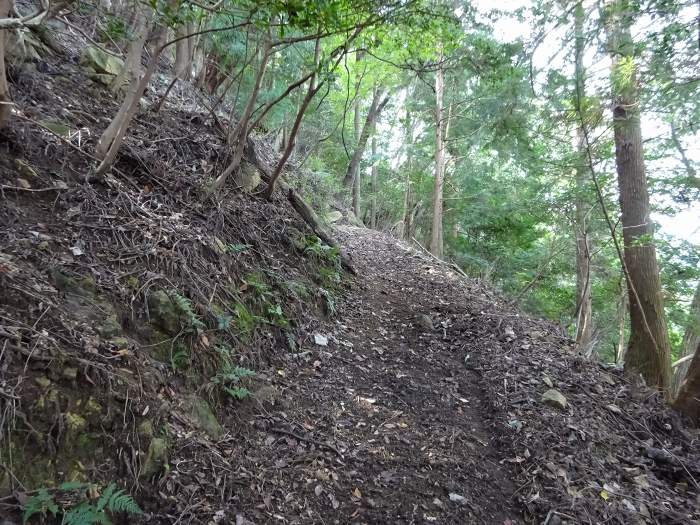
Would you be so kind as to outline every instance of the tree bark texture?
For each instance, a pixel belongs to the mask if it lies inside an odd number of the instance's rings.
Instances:
[[[625,344],[625,332],[628,309],[628,293],[625,281],[623,276],[620,285],[620,296],[618,304],[617,317],[618,340],[615,353],[616,359],[616,363],[623,363],[624,361],[626,347]]]
[[[634,62],[634,43],[631,36],[632,10],[628,0],[613,0],[607,4],[609,48],[612,61],[613,108],[615,152],[622,219],[625,264],[628,282],[631,333],[626,354],[625,369],[633,373],[640,373],[648,385],[658,388],[668,395],[670,375],[670,349],[655,247],[653,240],[653,226],[650,219],[650,205],[645,171],[640,119],[637,71]]]
[[[209,193],[216,193],[222,189],[228,176],[239,168],[242,160],[247,137],[250,131],[249,124],[256,104],[262,81],[266,71],[270,56],[271,46],[268,38],[264,45],[260,62],[256,74],[253,89],[248,99],[240,120],[232,132],[229,141],[233,147],[233,151],[232,160],[224,171],[216,179],[210,189]]]
[[[151,23],[150,17],[152,14],[148,8],[136,6],[134,12],[134,17],[131,32],[133,36],[130,40],[127,49],[127,55],[123,67],[120,72],[112,81],[110,85],[110,90],[114,93],[121,91],[124,85],[132,85],[141,73],[143,52],[147,41]]]
[[[684,380],[680,386],[679,392],[674,402],[674,407],[692,419],[696,424],[700,424],[700,345],[698,345],[693,358],[689,365],[687,373]]]
[[[272,195],[277,181],[283,169],[291,155],[294,149],[298,132],[304,115],[311,101],[320,88],[322,84],[316,85],[316,74],[314,73],[309,80],[309,84],[307,92],[300,105],[290,132],[287,144],[281,157],[277,163],[273,172],[270,177],[270,180],[264,194],[265,198],[270,199]],[[320,61],[320,39],[316,40],[314,59],[315,66],[317,69]]]
[[[405,127],[406,162],[404,168],[405,172],[404,177],[404,194],[402,220],[402,236],[405,241],[410,241],[412,237],[411,226],[412,222],[411,204],[412,200],[411,189],[411,174],[413,157],[413,125],[410,112],[407,108]]]
[[[189,80],[192,70],[192,61],[194,57],[194,51],[195,37],[188,37],[177,41],[175,44],[175,63],[174,68],[175,72],[175,76],[181,80]],[[192,22],[179,25],[175,32],[176,38],[184,37],[194,32],[194,24]]]
[[[698,283],[690,309],[690,318],[684,334],[682,353],[679,357],[682,358],[691,355],[700,344],[700,285]],[[680,386],[687,374],[691,364],[688,360],[675,367],[673,376],[672,387],[672,394],[675,396],[679,392]]]
[[[354,170],[352,175],[353,179],[352,190],[352,208],[355,215],[360,220],[360,206],[361,198],[360,194],[361,190],[361,179],[360,164],[359,162],[354,166]],[[353,120],[354,128],[354,138],[356,143],[356,147],[358,146],[362,130],[361,127],[361,117],[360,113],[361,109],[361,98],[357,95],[354,106],[354,116]],[[356,94],[359,91],[360,83],[358,82],[356,90]],[[358,61],[360,60],[360,56],[358,54]]]

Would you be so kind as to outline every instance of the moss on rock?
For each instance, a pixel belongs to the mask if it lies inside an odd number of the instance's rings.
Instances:
[[[140,474],[141,477],[149,477],[158,473],[164,468],[168,461],[169,443],[166,438],[158,437],[153,437],[150,442],[146,457],[142,466]]]
[[[224,434],[224,430],[214,414],[208,402],[196,395],[189,395],[185,401],[185,408],[194,426],[199,429],[205,431],[212,439],[218,439]]]
[[[176,335],[181,331],[182,327],[181,311],[177,305],[172,299],[168,293],[162,290],[159,290],[149,294],[148,301],[149,314],[152,324],[153,324],[167,334],[172,335]]]

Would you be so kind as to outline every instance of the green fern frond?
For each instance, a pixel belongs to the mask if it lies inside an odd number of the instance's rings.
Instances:
[[[206,326],[199,318],[193,309],[191,301],[186,297],[176,291],[172,291],[170,294],[171,298],[176,305],[178,309],[185,316],[189,329],[204,329]]]
[[[96,509],[101,512],[108,504],[110,500],[116,489],[116,485],[114,483],[110,483],[102,492],[96,504]]]
[[[112,525],[112,523],[108,516],[102,511],[97,509],[88,502],[83,502],[65,512],[62,520],[61,525],[92,525],[97,524],[108,525]]]
[[[250,395],[250,391],[246,388],[242,387],[232,387],[234,388],[223,386],[223,390],[236,400],[242,400],[246,398]]]
[[[33,516],[39,514],[43,516],[49,513],[55,516],[63,513],[61,525],[113,525],[108,513],[115,513],[142,514],[141,510],[133,498],[122,489],[118,489],[115,483],[110,483],[104,490],[95,504],[89,501],[83,501],[68,509],[59,507],[54,498],[46,488],[39,488],[24,506],[22,519],[24,524]],[[84,489],[90,485],[86,483],[68,482],[60,485],[57,490],[71,492]]]
[[[58,514],[60,509],[54,500],[52,495],[44,488],[40,488],[35,495],[29,498],[24,506],[22,517],[23,523],[26,523],[33,516],[37,514],[45,515],[50,512],[54,517]]]
[[[122,489],[114,490],[116,487],[112,482],[107,488],[103,494],[103,498],[108,489],[111,489],[106,500],[106,507],[109,512],[125,512],[129,514],[140,514],[143,512],[133,498]],[[98,500],[98,509],[100,504]]]

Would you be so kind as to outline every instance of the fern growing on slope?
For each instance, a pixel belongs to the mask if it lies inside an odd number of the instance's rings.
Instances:
[[[134,515],[142,514],[141,510],[133,498],[122,489],[118,489],[115,483],[110,483],[102,492],[96,502],[85,500],[67,509],[61,509],[52,495],[46,488],[42,488],[25,503],[23,510],[23,523],[27,523],[31,517],[38,514],[44,516],[49,513],[55,516],[62,513],[61,525],[93,525],[97,524],[112,525],[110,514],[123,513]],[[90,484],[76,483],[66,483],[58,487],[57,491],[68,492],[89,488]]]

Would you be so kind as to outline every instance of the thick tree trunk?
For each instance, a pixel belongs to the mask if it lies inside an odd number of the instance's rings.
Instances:
[[[439,67],[436,72],[435,85],[436,100],[435,115],[435,167],[433,197],[432,206],[433,210],[430,246],[430,252],[440,259],[443,255],[443,183],[445,162],[444,157],[443,130],[443,108],[444,74],[442,67]]]
[[[624,249],[624,260],[628,280],[631,332],[625,363],[626,370],[633,373],[640,373],[649,385],[658,388],[668,395],[670,375],[670,347],[653,236],[641,133],[637,71],[634,65],[634,43],[631,36],[632,10],[628,0],[614,0],[607,5],[609,46],[612,60],[613,107],[615,151],[622,218]]]
[[[690,318],[684,334],[682,353],[679,357],[683,358],[691,355],[700,344],[700,284],[698,284],[690,308]],[[685,361],[675,367],[674,370],[672,385],[672,395],[677,395],[681,384],[686,376],[690,367],[690,361]]]
[[[576,332],[575,339],[580,350],[587,355],[592,351],[592,337],[593,331],[590,262],[590,247],[588,238],[587,211],[585,196],[586,192],[587,168],[585,162],[587,145],[583,128],[579,127],[577,131],[578,139],[578,163],[576,169],[576,190],[575,205],[576,223],[575,228],[576,232]],[[582,3],[580,0],[575,6],[575,62],[576,104],[578,111],[583,112],[580,103],[585,97],[585,73],[583,64],[584,42],[583,28],[584,22],[584,13]]]
[[[389,95],[382,100],[382,90],[378,89],[374,93],[373,99],[368,112],[358,140],[357,144],[343,180],[343,184],[348,188],[353,188],[356,170],[358,169],[369,137],[372,132],[377,119],[381,112],[389,101]]]
[[[4,127],[8,122],[11,111],[12,104],[6,74],[5,57],[7,34],[8,30],[0,30],[0,129]],[[0,19],[9,17],[11,8],[12,0],[0,0]]]
[[[698,345],[693,358],[689,365],[688,371],[686,376],[680,387],[678,395],[674,402],[674,407],[692,419],[696,423],[700,423],[700,345]]]
[[[378,180],[378,170],[376,158],[377,150],[376,137],[373,137],[371,144],[372,163],[371,170],[371,193],[372,193],[370,209],[370,228],[377,229],[377,202]]]

